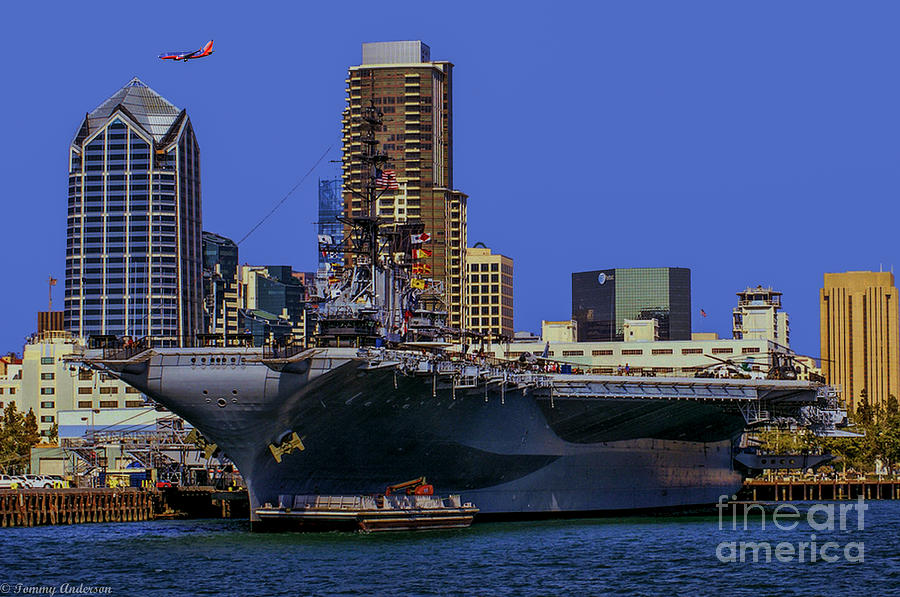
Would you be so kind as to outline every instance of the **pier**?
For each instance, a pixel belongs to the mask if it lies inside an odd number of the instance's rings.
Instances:
[[[19,526],[59,525],[100,522],[125,522],[147,520],[153,518],[153,500],[150,492],[138,490],[88,489],[27,489],[23,490],[0,491],[0,526],[5,527]]]
[[[45,525],[60,525],[113,522],[130,522],[163,519],[220,518],[249,518],[249,500],[246,490],[221,491],[211,487],[177,487],[163,490],[132,488],[117,489],[103,488],[44,489],[0,490],[0,527],[27,527]]]
[[[867,500],[900,500],[900,478],[837,478],[827,479],[777,478],[775,479],[749,479],[738,494],[738,499],[756,502],[817,501],[855,500],[861,497]]]

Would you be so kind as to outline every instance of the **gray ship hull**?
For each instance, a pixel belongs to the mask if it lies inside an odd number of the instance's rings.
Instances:
[[[555,513],[687,507],[715,503],[721,495],[733,495],[743,478],[733,467],[733,446],[745,426],[743,417],[712,402],[601,397],[555,397],[544,388],[509,388],[504,384],[478,383],[465,387],[430,374],[403,374],[395,365],[375,366],[345,349],[329,349],[307,358],[274,366],[245,351],[159,350],[145,360],[115,366],[122,378],[193,424],[237,465],[248,485],[252,507],[283,501],[293,495],[378,493],[397,482],[425,475],[441,494],[456,493],[477,505],[483,515],[543,515]]]

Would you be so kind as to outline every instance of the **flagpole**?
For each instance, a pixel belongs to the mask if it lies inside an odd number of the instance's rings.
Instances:
[[[52,280],[53,280],[52,276],[48,276],[48,311],[52,311]]]

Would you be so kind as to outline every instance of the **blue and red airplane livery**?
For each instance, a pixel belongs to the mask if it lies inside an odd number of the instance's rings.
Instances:
[[[212,47],[213,45],[213,40],[210,40],[206,45],[199,49],[191,51],[185,51],[167,52],[159,55],[159,58],[163,60],[181,60],[185,62],[190,60],[208,56],[213,53]]]

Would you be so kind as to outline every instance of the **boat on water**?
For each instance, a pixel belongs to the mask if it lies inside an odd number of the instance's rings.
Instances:
[[[280,495],[277,505],[266,503],[254,512],[258,518],[257,530],[344,531],[377,532],[458,529],[470,526],[479,509],[470,502],[463,503],[458,495],[451,495],[446,498],[430,495],[370,496]]]
[[[816,433],[830,433],[845,418],[832,391],[819,382],[775,379],[628,377],[558,373],[534,359],[502,361],[471,354],[464,336],[444,326],[439,283],[417,276],[413,256],[424,235],[412,225],[385,231],[374,212],[378,197],[376,178],[387,158],[376,151],[372,132],[364,158],[372,175],[364,215],[341,219],[351,232],[339,248],[320,238],[320,249],[352,255],[352,266],[322,288],[313,346],[158,346],[151,337],[128,345],[112,344],[83,353],[79,358],[122,379],[194,425],[209,444],[234,462],[248,485],[253,525],[293,518],[314,520],[327,496],[363,496],[376,494],[395,479],[427,475],[434,484],[478,507],[478,518],[534,517],[702,507],[736,494],[748,469],[735,459],[746,428],[763,424],[811,428]],[[380,127],[381,116],[371,105],[359,124],[373,132]],[[367,497],[348,505],[356,520],[372,509]]]

